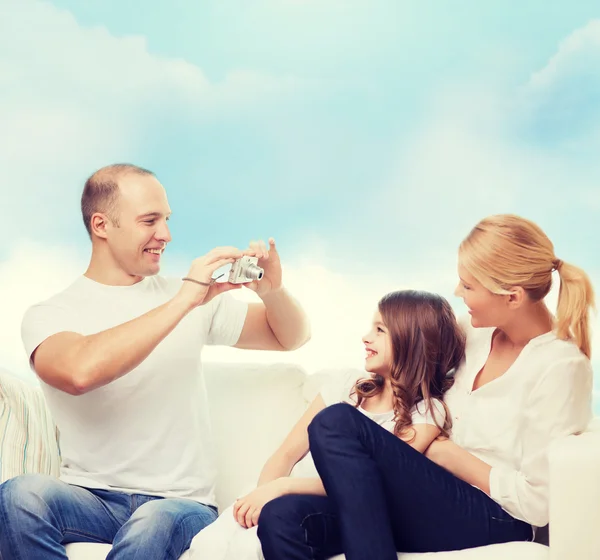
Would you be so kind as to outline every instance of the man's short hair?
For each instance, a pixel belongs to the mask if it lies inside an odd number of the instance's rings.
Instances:
[[[128,174],[149,175],[154,177],[154,173],[146,169],[130,164],[113,164],[100,169],[90,176],[85,183],[81,200],[81,207],[84,224],[91,239],[91,218],[94,213],[99,212],[106,214],[109,218],[117,227],[119,226],[117,213],[116,211],[119,194],[119,187],[118,182],[120,178]]]

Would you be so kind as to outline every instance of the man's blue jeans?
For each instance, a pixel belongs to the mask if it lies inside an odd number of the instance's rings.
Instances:
[[[40,475],[24,475],[9,480],[0,486],[0,560],[67,560],[64,545],[75,542],[113,543],[113,547],[106,560],[176,560],[188,548],[194,536],[218,517],[216,508],[186,499],[165,499],[152,496],[82,488],[64,483],[53,477]]]
[[[310,450],[328,496],[287,495],[267,503],[262,509],[258,524],[258,534],[266,560],[304,560],[323,559],[343,552],[348,560],[397,560],[397,552],[433,552],[462,549],[509,541],[532,540],[532,527],[512,517],[483,492],[451,474],[348,404],[336,404],[321,411],[313,420],[309,427]]]

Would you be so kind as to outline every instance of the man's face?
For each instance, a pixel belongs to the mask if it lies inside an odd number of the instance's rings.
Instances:
[[[109,221],[106,230],[108,246],[113,258],[120,268],[129,275],[142,277],[156,275],[160,270],[160,262],[162,254],[171,237],[167,222],[171,212],[165,190],[155,177],[148,175],[139,175],[131,173],[119,178],[119,195],[115,211],[118,226]]]

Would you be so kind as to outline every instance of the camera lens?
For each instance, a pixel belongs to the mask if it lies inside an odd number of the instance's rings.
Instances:
[[[253,264],[249,264],[246,269],[245,274],[247,278],[254,280],[261,280],[264,274],[264,270],[260,267]]]

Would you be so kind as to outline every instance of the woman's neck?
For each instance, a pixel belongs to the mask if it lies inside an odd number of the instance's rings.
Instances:
[[[552,330],[553,326],[553,318],[550,312],[543,302],[538,302],[533,304],[514,317],[509,324],[497,327],[505,342],[515,347],[524,347],[533,339]]]

